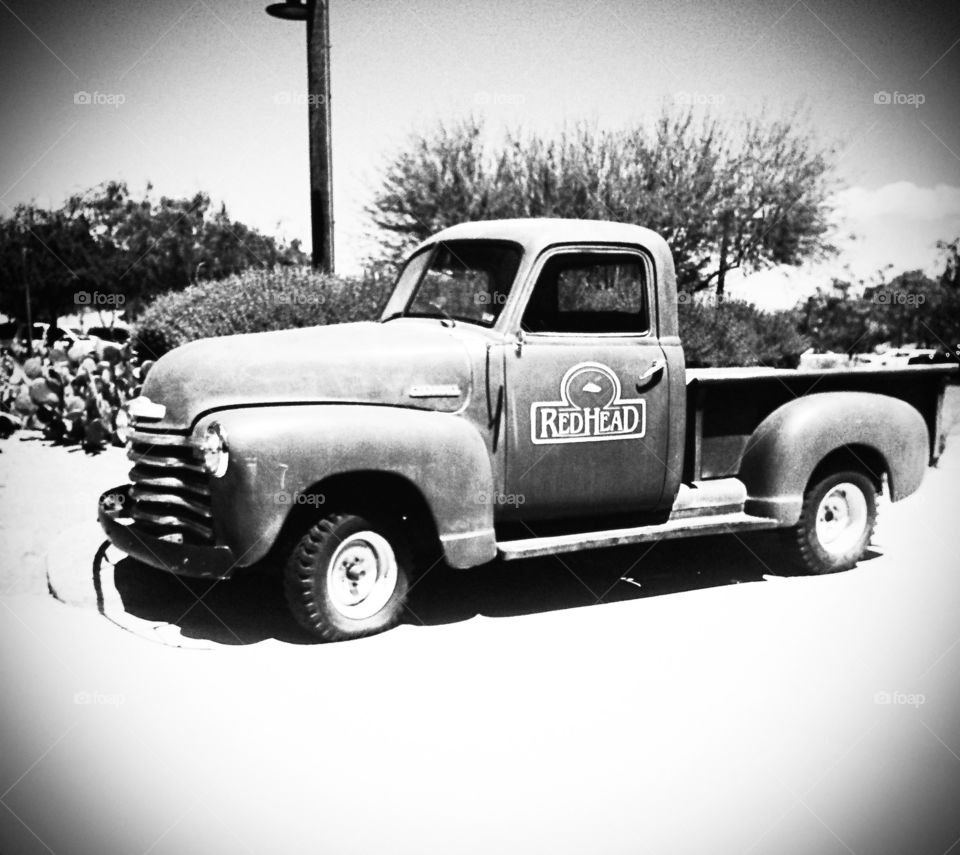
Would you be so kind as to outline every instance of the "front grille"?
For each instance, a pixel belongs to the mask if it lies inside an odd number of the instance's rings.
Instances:
[[[186,434],[151,432],[138,426],[133,432],[128,457],[135,463],[129,474],[132,482],[130,515],[147,531],[155,536],[179,542],[201,545],[212,544],[214,539],[208,474],[204,472],[195,456],[193,447]]]

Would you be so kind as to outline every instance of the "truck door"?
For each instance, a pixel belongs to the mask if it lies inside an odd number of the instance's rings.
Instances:
[[[657,338],[654,315],[652,262],[643,252],[618,248],[561,248],[543,255],[535,268],[516,346],[505,350],[506,411],[508,436],[504,485],[512,507],[525,519],[650,510],[660,506],[666,471],[669,408],[666,358]]]

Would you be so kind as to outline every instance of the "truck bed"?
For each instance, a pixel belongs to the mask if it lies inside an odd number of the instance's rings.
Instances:
[[[883,368],[803,370],[795,369],[737,368],[687,369],[686,374],[687,402],[687,432],[684,481],[693,481],[734,476],[738,473],[742,456],[749,437],[764,418],[780,406],[800,396],[831,391],[856,391],[880,393],[900,399],[914,406],[925,420],[930,438],[931,464],[935,462],[942,450],[941,414],[944,386],[958,367],[953,364]]]

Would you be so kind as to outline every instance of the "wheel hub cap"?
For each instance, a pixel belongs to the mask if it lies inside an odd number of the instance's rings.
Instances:
[[[868,518],[866,498],[860,488],[850,483],[842,483],[835,486],[823,497],[818,508],[816,523],[816,533],[820,544],[829,554],[840,555],[846,553],[859,542],[866,528]]]
[[[328,570],[327,587],[329,598],[335,609],[346,617],[359,620],[373,616],[384,607],[394,592],[397,581],[397,568],[394,553],[388,541],[380,535],[371,531],[363,531],[351,535],[343,540],[331,559]]]

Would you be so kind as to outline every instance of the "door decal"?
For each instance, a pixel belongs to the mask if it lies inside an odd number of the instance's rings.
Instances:
[[[607,366],[597,362],[582,362],[570,368],[561,379],[558,401],[532,403],[531,408],[531,440],[535,445],[635,439],[645,435],[646,402],[642,398],[622,399],[620,382],[614,371]]]

